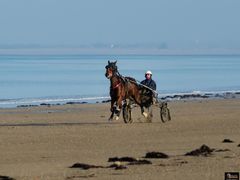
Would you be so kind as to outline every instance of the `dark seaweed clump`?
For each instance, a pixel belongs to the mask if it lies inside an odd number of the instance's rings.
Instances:
[[[207,145],[202,145],[201,147],[197,149],[190,152],[188,152],[184,155],[187,156],[207,156],[211,155],[214,150],[214,149],[209,148]]]
[[[137,161],[137,159],[132,157],[123,157],[119,158],[117,157],[111,157],[113,158],[109,158],[108,161],[109,162],[114,162],[118,161],[123,162],[133,162]]]
[[[0,180],[14,180],[16,179],[6,176],[4,176],[0,175]]]
[[[145,158],[162,158],[165,159],[170,157],[166,154],[161,152],[148,152],[147,154],[146,152]]]
[[[69,168],[78,168],[86,170],[92,168],[103,168],[103,166],[99,166],[86,164],[82,163],[76,163]]]
[[[221,142],[226,143],[232,143],[235,142],[229,139],[225,139]]]

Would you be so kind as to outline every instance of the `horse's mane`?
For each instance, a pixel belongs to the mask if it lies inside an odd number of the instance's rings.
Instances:
[[[139,83],[136,79],[132,77],[127,76],[123,78],[126,80],[124,80],[125,84],[127,82],[129,82],[136,85],[138,88],[139,89],[143,89],[143,86],[139,85]]]
[[[136,79],[132,77],[127,76],[126,78],[125,76],[126,79],[137,83]]]

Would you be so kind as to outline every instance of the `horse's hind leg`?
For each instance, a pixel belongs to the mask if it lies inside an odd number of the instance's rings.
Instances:
[[[147,114],[144,110],[144,108],[145,107],[141,106],[141,112],[145,119],[146,118],[148,117],[148,112]]]
[[[153,116],[152,111],[152,107],[151,106],[147,108],[148,110],[148,115],[146,119],[146,123],[147,122],[151,123],[152,121]]]
[[[144,107],[141,107],[141,112],[144,117],[147,123],[148,122],[152,122],[152,118],[153,116],[152,111],[152,107],[151,106],[146,108],[145,106],[145,108],[147,111],[146,113],[144,110]]]

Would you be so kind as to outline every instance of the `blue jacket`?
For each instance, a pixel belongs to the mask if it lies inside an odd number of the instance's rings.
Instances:
[[[154,80],[150,79],[146,79],[142,81],[141,84],[142,84],[149,87],[150,88],[154,90],[156,90],[156,84]]]

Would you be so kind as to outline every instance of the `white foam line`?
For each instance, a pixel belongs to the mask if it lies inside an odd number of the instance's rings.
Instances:
[[[45,98],[33,99],[22,99],[16,100],[18,99],[10,100],[2,101],[1,100],[0,105],[6,105],[10,104],[8,105],[15,104],[25,104],[38,103],[42,103],[57,102],[61,102],[74,101],[95,100],[107,99],[111,97],[107,96],[102,96],[100,97],[91,97],[75,98],[58,98],[60,99],[54,98],[47,98],[43,99]]]
[[[108,96],[94,96],[92,97],[79,97],[73,98],[75,97],[63,98],[56,98],[58,97],[50,98],[52,97],[46,98],[35,98],[17,99],[5,99],[7,100],[1,99],[0,102],[0,106],[9,106],[25,104],[38,104],[45,103],[64,102],[68,102],[73,101],[71,102],[82,101],[94,101],[106,99],[110,99],[110,97]],[[169,96],[170,98],[174,96],[191,95],[206,95],[213,96],[219,94],[223,95],[228,93],[232,93],[232,94],[236,93],[240,93],[240,90],[234,90],[216,91],[199,91],[195,90],[197,91],[188,92],[170,93],[160,93],[162,92],[158,91],[158,97],[160,98],[167,97]]]
[[[240,92],[240,90],[227,90],[225,91],[195,91],[189,92],[183,93],[185,92],[173,93],[166,93],[162,94],[160,93],[158,94],[160,98],[161,97],[171,96],[180,95],[191,95],[195,94],[193,95],[201,94],[199,95],[211,94],[215,95],[216,94],[221,94],[232,93],[236,93]]]

